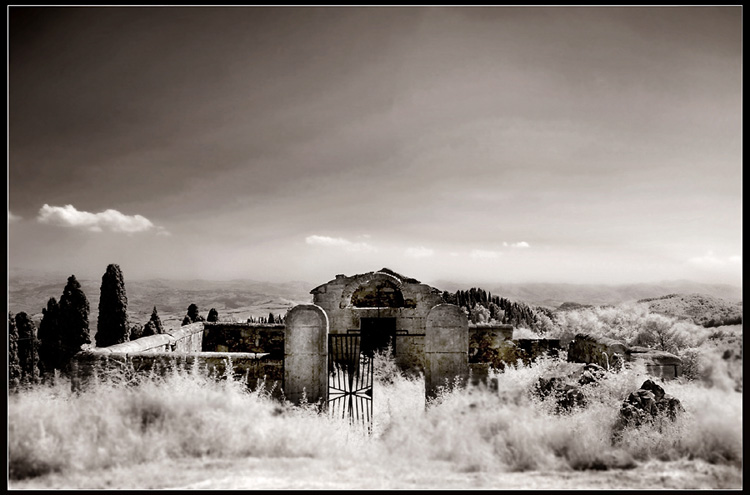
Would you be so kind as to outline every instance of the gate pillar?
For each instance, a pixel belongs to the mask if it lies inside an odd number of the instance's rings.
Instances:
[[[297,305],[287,313],[285,319],[284,368],[284,393],[286,398],[294,403],[299,403],[304,393],[309,403],[316,403],[319,399],[326,400],[328,388],[327,365],[328,326],[328,317],[322,308],[313,304]]]
[[[447,379],[451,384],[457,376],[464,381],[468,378],[468,350],[469,346],[468,325],[468,318],[461,308],[452,304],[439,304],[431,309],[426,319],[425,340],[425,394],[428,399],[436,396],[438,387],[445,385]]]

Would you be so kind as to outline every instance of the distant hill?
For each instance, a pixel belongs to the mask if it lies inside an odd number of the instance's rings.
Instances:
[[[649,298],[656,298],[671,294],[700,294],[721,298],[731,303],[742,302],[742,288],[724,284],[706,284],[688,281],[679,280],[654,283],[628,284],[615,285],[599,284],[528,283],[517,283],[496,285],[478,284],[491,290],[491,294],[532,305],[555,309],[564,303],[575,303],[583,305],[614,305]],[[442,290],[453,291],[473,286],[469,284],[446,281],[438,281],[430,284]]]
[[[216,308],[221,319],[234,318],[241,322],[250,317],[267,316],[269,312],[282,315],[294,305],[313,302],[310,291],[315,285],[299,281],[276,283],[248,280],[215,281],[197,280],[129,280],[125,274],[125,285],[128,301],[128,314],[132,324],[142,324],[148,321],[152,310],[155,305],[165,327],[172,328],[179,326],[190,304],[195,302],[204,318],[212,307]],[[15,313],[26,312],[38,323],[49,298],[54,297],[59,300],[69,275],[48,275],[28,271],[20,273],[10,272],[8,289],[9,311]],[[90,327],[93,337],[96,327],[101,280],[84,279],[78,278],[90,305]]]
[[[731,325],[740,323],[742,319],[742,303],[730,303],[725,300],[716,297],[699,294],[672,294],[660,298],[646,299],[638,301],[647,304],[652,312],[691,320],[700,325],[707,326]]]

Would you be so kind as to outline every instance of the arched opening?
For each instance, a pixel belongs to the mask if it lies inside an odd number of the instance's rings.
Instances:
[[[397,285],[388,280],[381,280],[374,284],[366,284],[361,286],[353,293],[351,301],[352,306],[359,308],[375,308],[379,307],[388,308],[400,308],[404,307],[404,298],[403,294]]]

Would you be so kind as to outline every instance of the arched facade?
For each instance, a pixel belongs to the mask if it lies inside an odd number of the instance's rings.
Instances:
[[[338,275],[335,279],[312,290],[313,303],[323,309],[328,317],[330,334],[358,333],[362,335],[363,351],[370,352],[390,345],[397,362],[402,368],[424,370],[424,348],[427,316],[432,308],[443,303],[440,290],[384,268],[378,271],[351,276]]]

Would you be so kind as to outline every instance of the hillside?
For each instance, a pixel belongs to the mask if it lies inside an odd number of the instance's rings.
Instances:
[[[128,280],[126,275],[125,284],[128,300],[128,313],[132,324],[147,322],[155,305],[165,327],[171,328],[179,326],[190,304],[195,302],[204,318],[212,307],[217,309],[221,319],[232,318],[242,321],[250,317],[267,316],[269,312],[282,315],[293,306],[313,301],[309,291],[314,285],[303,282],[276,283],[248,280],[215,281],[195,280]],[[15,313],[26,312],[38,323],[49,298],[54,297],[59,301],[68,276],[25,273],[10,275],[8,288],[9,310]],[[96,327],[101,280],[78,279],[90,303],[90,327],[93,331]]]
[[[652,312],[691,320],[697,324],[705,326],[716,326],[724,324],[730,325],[740,323],[742,316],[742,302],[734,303],[715,297],[702,294],[671,294],[660,298],[644,299],[639,301],[647,304]]]
[[[700,294],[720,298],[732,303],[742,301],[742,288],[724,284],[706,284],[682,280],[653,283],[625,284],[614,285],[600,284],[531,283],[479,284],[496,295],[519,302],[555,309],[564,303],[576,303],[584,305],[614,305],[649,298],[656,298],[671,294]],[[473,285],[448,281],[438,281],[431,284],[438,288],[453,292]]]

